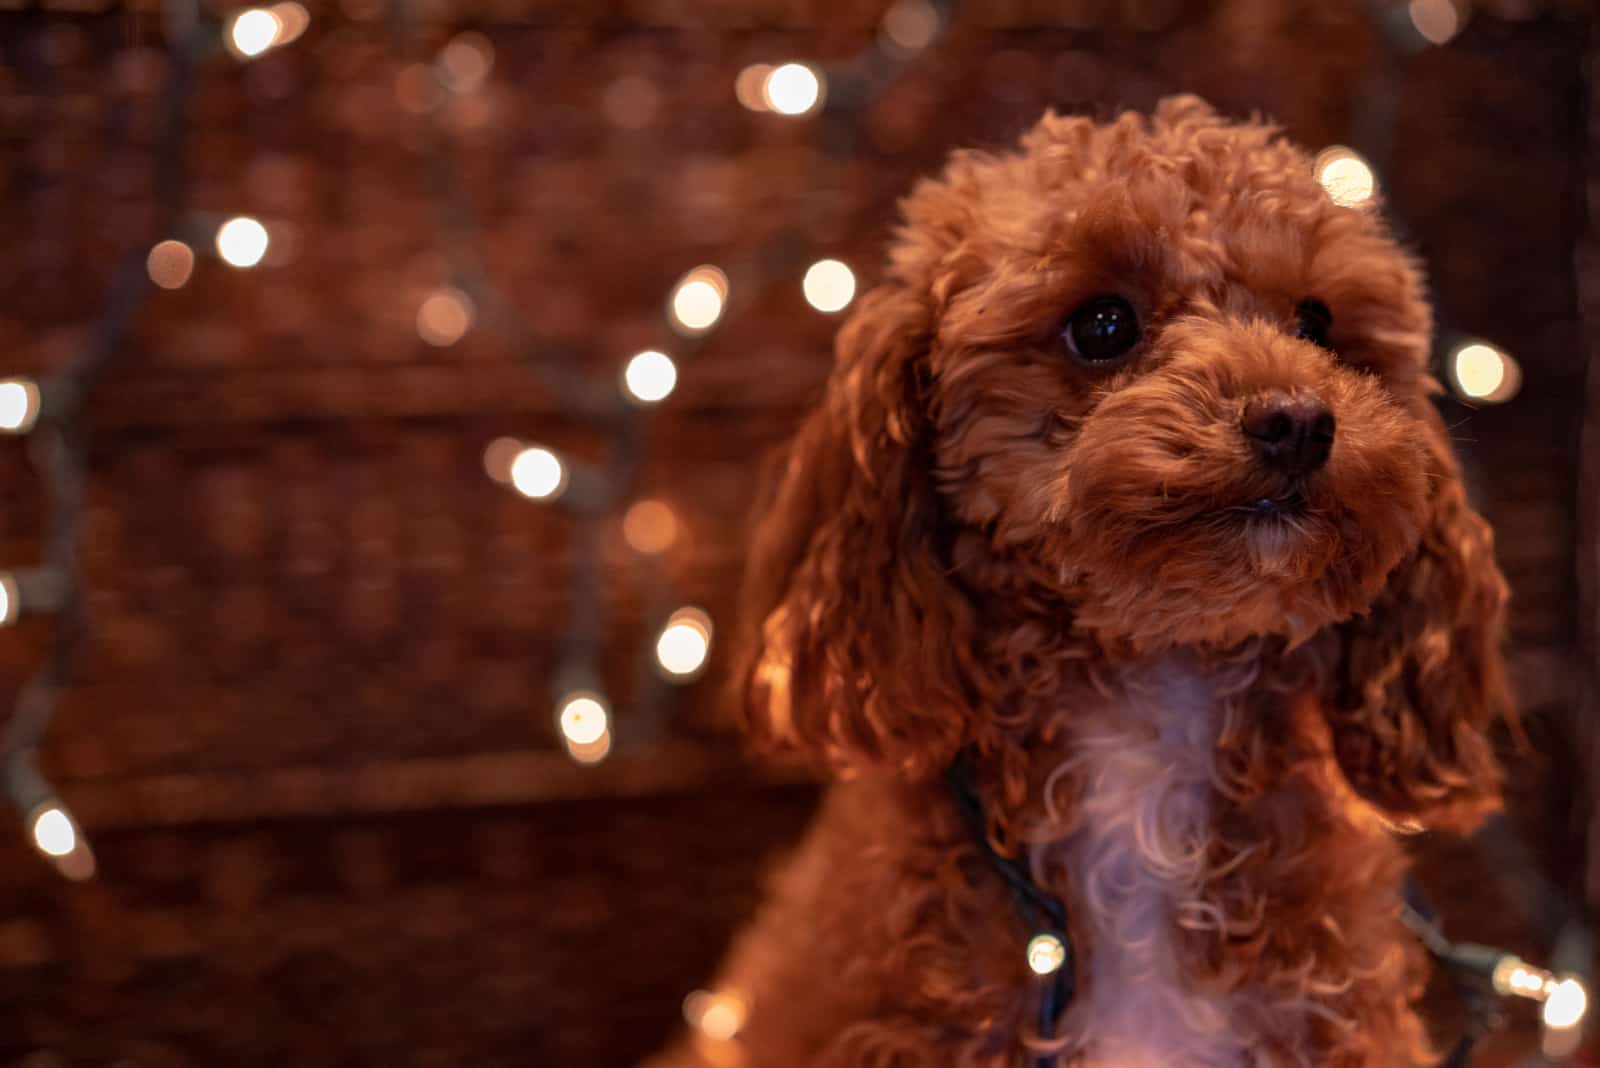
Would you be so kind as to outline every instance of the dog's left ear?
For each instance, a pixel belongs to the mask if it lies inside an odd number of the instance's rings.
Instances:
[[[970,606],[949,580],[932,472],[927,360],[933,327],[926,293],[892,282],[866,294],[838,336],[835,365],[822,403],[801,426],[759,512],[745,581],[743,650],[735,679],[736,701],[752,739],[767,748],[792,751],[838,770],[887,767],[918,776],[946,766],[964,740],[971,699],[961,666],[972,654]]]
[[[1426,416],[1430,430],[1427,452],[1432,490],[1431,513],[1417,550],[1397,567],[1371,611],[1339,627],[1340,657],[1326,701],[1338,763],[1354,789],[1392,821],[1434,829],[1468,831],[1499,804],[1501,771],[1488,735],[1496,720],[1515,718],[1502,653],[1507,586],[1494,560],[1492,529],[1468,504],[1442,419],[1430,403]]]

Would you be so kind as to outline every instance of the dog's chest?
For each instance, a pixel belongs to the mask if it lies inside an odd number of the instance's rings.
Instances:
[[[1172,1068],[1189,1065],[1222,1068],[1245,1063],[1234,998],[1201,992],[1179,972],[1177,942],[1184,916],[1205,907],[1200,894],[1213,818],[1212,765],[1225,697],[1240,681],[1168,665],[1132,681],[1121,695],[1075,717],[1071,759],[1078,821],[1068,835],[1038,847],[1050,852],[1045,869],[1067,872],[1084,957],[1082,991],[1064,1023],[1084,1068]]]

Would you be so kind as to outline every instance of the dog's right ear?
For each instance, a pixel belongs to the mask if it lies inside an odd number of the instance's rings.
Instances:
[[[927,355],[934,327],[926,295],[892,282],[867,293],[837,337],[836,361],[823,402],[800,427],[759,511],[746,578],[742,620],[746,633],[735,685],[746,728],[760,746],[793,751],[842,771],[888,766],[915,776],[943,769],[963,742],[971,693],[963,665],[972,649],[970,607],[947,577],[939,507],[932,481]]]

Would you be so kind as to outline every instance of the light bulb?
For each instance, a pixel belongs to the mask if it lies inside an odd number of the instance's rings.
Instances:
[[[1066,958],[1065,945],[1059,937],[1050,933],[1041,933],[1032,938],[1026,948],[1026,957],[1029,967],[1036,975],[1045,976],[1053,974],[1061,968]]]
[[[684,678],[693,675],[703,667],[709,655],[712,633],[711,619],[703,610],[695,607],[683,607],[673,613],[658,636],[656,654],[658,665],[670,676]]]
[[[1542,1007],[1541,1017],[1545,1026],[1554,1029],[1565,1029],[1574,1027],[1581,1022],[1587,1012],[1587,995],[1583,984],[1575,978],[1567,978],[1554,984]]]
[[[684,333],[701,333],[715,325],[722,315],[728,292],[728,282],[725,274],[715,266],[703,265],[688,272],[675,287],[670,300],[670,318],[674,326]]]
[[[577,745],[585,745],[595,743],[609,731],[609,714],[602,698],[597,694],[587,691],[580,691],[568,695],[563,701],[559,715],[559,724],[565,740]]]
[[[763,94],[766,104],[771,110],[787,116],[799,116],[811,111],[821,99],[822,83],[819,74],[812,68],[804,64],[793,62],[776,67],[768,74],[763,87]]]
[[[306,7],[295,0],[285,0],[282,2],[273,4],[269,10],[279,21],[279,28],[274,43],[278,46],[286,45],[301,36],[309,26],[310,14]]]
[[[147,257],[147,273],[152,282],[160,288],[171,290],[181,288],[191,277],[195,261],[194,251],[183,241],[169,239],[160,242],[152,247]]]
[[[824,259],[814,263],[807,269],[801,285],[806,299],[813,308],[826,313],[834,313],[846,307],[854,297],[856,286],[855,276],[849,267],[841,261],[833,259]]]
[[[1469,399],[1486,403],[1500,403],[1510,399],[1517,393],[1521,384],[1521,371],[1517,361],[1497,347],[1486,342],[1474,340],[1461,344],[1453,350],[1449,362],[1451,376],[1459,393]]]
[[[632,549],[646,555],[658,554],[667,550],[676,540],[678,523],[672,508],[664,502],[652,499],[636,501],[625,513],[622,524],[624,538]]]
[[[260,8],[250,8],[240,12],[233,18],[227,34],[233,51],[245,58],[253,58],[265,52],[277,43],[283,27],[279,17],[271,11]]]
[[[727,1042],[735,1038],[743,1027],[748,1015],[748,1002],[741,996],[731,992],[712,992],[697,989],[686,997],[683,1004],[683,1013],[686,1021],[707,1038],[720,1042]]]
[[[260,262],[266,253],[269,243],[268,230],[257,220],[247,216],[240,216],[227,220],[217,231],[215,244],[219,256],[230,265],[239,268],[252,268]]]
[[[0,433],[20,434],[27,433],[35,425],[41,410],[40,392],[37,383],[31,378],[20,377],[0,380]]]
[[[559,496],[565,489],[568,478],[565,466],[557,455],[544,447],[532,446],[522,449],[511,462],[510,477],[513,487],[524,496],[534,499],[552,499]]]
[[[677,380],[677,370],[673,361],[667,354],[654,350],[647,350],[637,354],[628,361],[624,373],[624,387],[630,398],[643,403],[652,404],[665,399],[674,390]]]
[[[1315,166],[1316,177],[1334,203],[1346,207],[1357,207],[1370,202],[1376,192],[1377,182],[1372,167],[1358,154],[1345,146],[1332,146],[1319,154]]]
[[[443,287],[430,294],[419,307],[416,318],[416,327],[420,338],[428,344],[438,347],[447,347],[459,341],[474,324],[476,311],[474,303],[468,294],[454,287]]]
[[[16,621],[21,612],[20,588],[14,576],[9,572],[2,572],[0,576],[0,626],[8,625]]]
[[[73,822],[63,809],[53,803],[47,803],[34,813],[32,824],[32,834],[35,844],[40,851],[52,857],[63,857],[71,853],[77,848],[78,836]]]
[[[1422,37],[1434,45],[1444,45],[1460,30],[1461,18],[1452,0],[1410,0],[1407,10],[1413,26]]]

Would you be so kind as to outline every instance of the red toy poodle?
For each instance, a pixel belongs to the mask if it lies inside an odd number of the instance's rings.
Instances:
[[[1506,591],[1485,522],[1468,506],[1428,373],[1431,321],[1418,270],[1370,208],[1335,204],[1303,154],[1262,123],[1232,124],[1192,97],[1108,123],[1049,115],[1009,154],[962,153],[908,196],[886,276],[841,331],[827,395],[799,430],[758,526],[747,588],[751,638],[738,683],[749,729],[758,740],[813,757],[837,776],[812,830],[729,957],[702,1033],[662,1064],[796,1068],[1412,1066],[1433,1056],[1414,1007],[1426,960],[1398,917],[1402,830],[1470,828],[1497,803],[1500,773],[1486,733],[1511,708],[1499,648]]]

